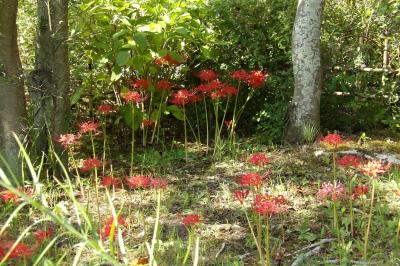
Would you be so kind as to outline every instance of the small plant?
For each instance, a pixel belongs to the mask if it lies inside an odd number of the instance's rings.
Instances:
[[[319,132],[318,127],[316,127],[314,123],[310,122],[306,123],[302,126],[302,135],[305,142],[310,144],[314,142]]]

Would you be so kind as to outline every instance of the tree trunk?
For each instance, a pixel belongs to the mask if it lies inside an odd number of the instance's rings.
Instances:
[[[286,140],[292,143],[304,142],[303,131],[304,126],[313,126],[318,130],[320,123],[320,101],[322,77],[322,72],[320,54],[321,23],[324,4],[324,0],[299,0],[293,31],[292,50],[292,56],[295,86],[289,114],[289,122],[286,134]]]
[[[22,135],[26,118],[26,112],[22,70],[19,54],[17,39],[17,28],[16,21],[18,4],[18,0],[0,0],[0,154],[5,158],[6,165],[0,159],[0,168],[11,178],[11,173],[7,170],[6,163],[17,179],[15,182],[20,181],[21,173],[20,164],[18,158],[19,152],[19,148],[12,134],[12,131],[22,138]]]
[[[37,43],[35,69],[31,74],[29,82],[29,89],[34,111],[34,118],[33,133],[34,131],[33,148],[35,154],[40,156],[42,152],[47,152],[49,148],[48,143],[55,136],[64,133],[68,127],[67,118],[69,107],[69,100],[68,96],[69,86],[68,34],[68,0],[37,0],[37,14],[38,18],[37,33]],[[56,143],[57,150],[60,150],[60,146]]]

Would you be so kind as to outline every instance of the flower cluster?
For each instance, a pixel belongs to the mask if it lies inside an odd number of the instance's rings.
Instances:
[[[139,79],[137,80],[136,80],[132,82],[132,86],[136,89],[141,89],[146,90],[148,89],[150,85],[150,81],[146,79]]]
[[[359,185],[355,186],[353,191],[352,196],[351,194],[353,200],[359,198],[360,196],[368,194],[369,190],[369,187],[366,185]]]
[[[246,82],[249,86],[255,89],[263,87],[263,86],[265,82],[265,78],[268,76],[260,70],[248,72],[242,69],[239,70],[235,71],[231,74],[232,78],[238,81],[242,81]]]
[[[264,165],[269,163],[269,158],[263,153],[255,153],[254,155],[253,153],[248,161],[248,163],[250,163],[259,166],[264,166]]]
[[[99,105],[97,109],[101,114],[106,115],[111,113],[115,110],[113,110],[113,106],[108,104],[103,104]]]
[[[249,186],[260,187],[262,183],[262,178],[259,174],[255,173],[250,173],[242,175],[240,181],[239,180],[240,185],[245,186]]]
[[[359,166],[360,171],[366,175],[375,179],[377,179],[379,175],[386,173],[390,168],[392,164],[390,162],[388,163],[383,163],[385,162],[374,160],[376,161],[369,161],[365,164]]]
[[[96,133],[99,127],[99,123],[92,121],[87,121],[89,122],[84,122],[79,125],[80,131],[82,133]]]
[[[345,167],[359,167],[361,163],[361,158],[357,156],[353,155],[346,155],[337,160],[338,165]]]
[[[94,158],[88,158],[83,161],[83,165],[80,170],[86,172],[91,170],[97,168],[101,167],[101,163],[98,159]]]
[[[273,197],[267,194],[263,195],[256,195],[255,198],[253,207],[255,212],[263,216],[268,215],[270,216],[274,214],[280,213],[282,210],[280,207],[280,200],[277,200]]]
[[[344,141],[341,135],[337,134],[329,134],[324,137],[320,139],[320,142],[325,143],[325,144],[337,147],[340,144],[344,143]]]
[[[105,187],[112,187],[110,186],[119,187],[121,185],[121,181],[118,179],[112,176],[104,176],[101,181],[101,185]]]
[[[321,187],[317,193],[317,197],[321,200],[329,199],[333,201],[336,201],[343,198],[345,195],[345,187],[342,183],[338,182],[334,184],[331,182],[323,182],[321,186]]]
[[[202,223],[205,221],[201,220],[201,219],[200,215],[196,214],[188,214],[190,215],[186,215],[182,220],[182,223],[186,226],[193,226],[200,223]]]
[[[56,138],[56,141],[62,145],[65,149],[68,149],[68,147],[75,145],[79,143],[80,136],[75,134],[62,134]]]
[[[243,204],[245,199],[248,197],[250,191],[248,190],[238,190],[234,192],[234,196],[235,200],[239,201],[241,205],[242,204]]]
[[[151,188],[158,189],[163,189],[167,188],[168,184],[168,181],[164,179],[158,178],[151,178],[147,176],[141,175],[135,175],[137,176],[132,176],[125,178],[125,182],[128,187],[132,189],[139,189],[139,188],[143,189],[151,187]]]
[[[135,104],[136,103],[140,103],[144,100],[141,96],[137,91],[129,91],[122,95],[122,97],[127,103],[131,103]]]

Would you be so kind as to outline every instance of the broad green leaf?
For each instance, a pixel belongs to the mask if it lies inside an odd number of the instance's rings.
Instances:
[[[178,106],[174,105],[171,105],[166,108],[167,114],[171,113],[176,119],[183,121],[184,119],[184,114],[182,110]]]
[[[116,81],[120,79],[122,75],[122,72],[120,67],[116,66],[115,66],[112,68],[111,81]]]
[[[122,116],[125,123],[129,126],[135,130],[137,130],[140,126],[143,118],[143,114],[141,109],[140,109],[135,106],[134,109],[134,120],[132,119],[133,117],[133,110],[131,105],[129,104],[127,104],[120,107],[120,112]]]
[[[121,30],[116,33],[112,36],[112,39],[115,40],[122,36],[126,34],[128,32],[124,29],[122,30]]]
[[[118,66],[122,66],[127,64],[130,58],[130,52],[127,50],[121,50],[123,51],[119,51],[116,56],[116,62]]]
[[[146,35],[142,33],[136,33],[133,37],[134,40],[139,47],[143,49],[147,47],[148,45],[147,38],[146,40]]]
[[[82,86],[76,90],[70,97],[70,104],[73,105],[77,103],[81,97],[85,89],[85,88],[86,87]]]

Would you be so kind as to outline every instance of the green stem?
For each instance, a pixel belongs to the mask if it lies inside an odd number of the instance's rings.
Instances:
[[[135,137],[135,108],[134,104],[131,104],[132,112],[132,122],[131,126],[132,130],[131,149],[131,154],[130,171],[130,176],[134,175],[133,174],[134,155]]]
[[[154,257],[154,250],[157,239],[157,235],[159,223],[160,214],[161,196],[161,189],[158,189],[157,194],[157,203],[156,214],[156,218],[154,230],[153,235],[151,246],[150,262],[149,265],[151,266],[153,265]]]
[[[68,150],[70,154],[73,164],[73,166],[76,172],[77,177],[77,181],[76,181],[79,186],[80,186],[81,192],[83,199],[85,199],[85,195],[83,186],[80,176],[77,164],[74,156],[72,151],[68,146]]]
[[[261,248],[262,234],[262,229],[261,225],[262,217],[259,215],[257,215],[257,220],[256,218],[257,225],[256,223],[257,233],[257,242],[260,248],[260,261],[262,262],[264,260],[263,257],[263,253]]]
[[[205,112],[206,128],[206,152],[208,155],[209,145],[209,126],[208,113],[206,101],[206,97],[204,96],[203,95],[204,107]]]
[[[199,146],[200,148],[201,142],[200,127],[198,112],[197,103],[195,103],[195,111],[196,115],[197,129],[198,138]]]
[[[182,265],[186,265],[187,260],[188,260],[191,249],[192,241],[192,232],[193,231],[189,230],[187,249],[185,255]]]
[[[254,232],[253,227],[249,218],[247,212],[245,208],[243,208],[244,210],[247,221],[252,235],[254,240],[259,254],[260,260],[261,261],[263,261],[262,251],[257,239],[257,238]]]
[[[188,160],[188,155],[187,138],[187,133],[186,118],[185,105],[183,105],[184,122],[184,137],[185,153],[185,159],[187,163]]]
[[[375,180],[372,180],[372,188],[370,204],[370,209],[368,221],[367,228],[365,234],[364,240],[364,244],[363,257],[365,261],[367,258],[368,245],[368,241],[371,224],[373,212],[373,208],[375,189]]]
[[[99,221],[101,221],[102,220],[101,215],[100,209],[99,196],[99,190],[98,179],[98,175],[97,168],[94,168],[95,176],[94,175],[95,183],[96,200],[98,216]],[[97,157],[96,156],[94,142],[93,134],[91,133],[90,132],[91,144],[92,142],[93,158]]]
[[[269,230],[269,218],[267,214],[266,216],[265,233],[265,239],[266,257],[266,266],[270,266],[271,265],[270,260],[270,247]]]

